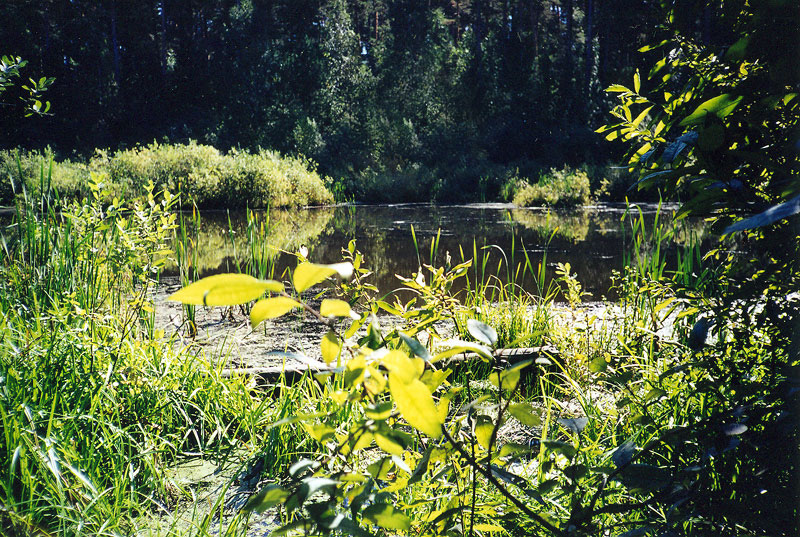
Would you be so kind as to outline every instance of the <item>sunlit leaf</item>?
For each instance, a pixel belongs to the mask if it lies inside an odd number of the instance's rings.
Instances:
[[[402,455],[404,449],[402,445],[390,436],[380,431],[374,432],[374,440],[379,448],[387,453],[394,455]]]
[[[296,291],[301,292],[323,281],[327,278],[336,274],[345,279],[349,279],[352,275],[353,267],[351,263],[340,263],[328,265],[323,265],[305,262],[298,265],[293,274],[293,283]]]
[[[475,531],[490,533],[506,533],[507,530],[501,526],[493,524],[481,523],[477,523],[472,526]]]
[[[326,364],[330,365],[332,362],[336,361],[339,356],[341,348],[341,343],[336,333],[332,331],[328,331],[322,339],[320,344],[322,356]]]
[[[193,305],[220,306],[227,306],[243,304],[257,299],[267,292],[282,292],[284,288],[282,283],[271,280],[261,280],[245,274],[219,274],[204,278],[185,287],[168,297],[168,300]]]
[[[366,417],[373,420],[384,420],[390,417],[392,410],[393,406],[391,402],[381,402],[367,407],[365,410]]]
[[[608,363],[605,356],[606,355],[598,354],[589,362],[588,367],[589,371],[593,373],[600,373],[608,367]]]
[[[498,388],[502,386],[503,390],[511,391],[516,388],[520,380],[522,370],[531,364],[533,360],[525,360],[507,368],[503,371],[492,373],[489,377],[489,381]]]
[[[349,317],[351,314],[351,309],[349,304],[343,300],[333,299],[324,299],[320,306],[320,314],[324,317]]]
[[[415,379],[419,379],[424,370],[425,364],[423,360],[419,358],[409,358],[406,354],[401,351],[394,350],[389,352],[382,360],[382,364],[391,372],[395,374],[396,377],[401,379],[405,382],[410,382]]]
[[[326,424],[305,424],[305,428],[313,438],[319,442],[324,442],[332,438],[333,438],[335,430],[330,426]]]
[[[699,105],[692,113],[680,122],[680,126],[685,126],[703,122],[710,113],[721,118],[726,116],[732,112],[741,102],[743,97],[730,94],[724,94],[708,100]]]
[[[281,503],[289,496],[289,492],[283,488],[277,485],[268,485],[256,494],[251,496],[243,508],[244,512],[251,512],[262,513],[268,509]]]
[[[407,382],[408,377],[392,370],[389,374],[389,389],[401,414],[410,425],[433,438],[438,438],[441,434],[442,423],[433,400],[431,393],[425,384],[415,378]]]
[[[410,531],[411,527],[411,519],[401,511],[391,505],[383,503],[375,503],[366,508],[363,513],[364,520],[385,529],[406,532]]]
[[[490,349],[483,345],[477,344],[455,339],[445,341],[444,344],[450,346],[450,348],[437,354],[431,361],[436,362],[462,353],[473,352],[478,354],[484,361],[491,362],[494,358]]]
[[[293,309],[302,307],[302,304],[292,298],[283,296],[279,296],[261,300],[256,303],[251,310],[250,315],[251,326],[255,327],[266,319],[276,318],[281,316]]]

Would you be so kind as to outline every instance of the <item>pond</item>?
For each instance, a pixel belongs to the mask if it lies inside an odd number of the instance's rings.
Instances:
[[[182,215],[187,224],[187,234],[197,246],[189,253],[200,276],[223,272],[246,271],[248,260],[261,256],[277,278],[288,266],[297,264],[294,254],[304,245],[312,262],[329,263],[341,261],[343,248],[354,238],[358,250],[364,254],[365,266],[374,272],[371,281],[385,294],[401,286],[396,275],[410,277],[423,264],[444,265],[448,253],[454,264],[474,257],[490,256],[483,279],[498,273],[505,279],[508,264],[515,267],[529,259],[535,270],[544,261],[548,279],[554,276],[556,263],[569,264],[583,286],[596,301],[609,294],[612,271],[622,269],[631,235],[631,221],[641,209],[647,230],[651,229],[655,221],[670,222],[675,207],[643,203],[629,213],[624,204],[606,204],[572,209],[520,208],[505,204],[436,205],[424,204],[397,204],[393,205],[349,205],[251,213],[249,219],[245,212],[203,211],[196,228],[189,213]],[[682,221],[667,248],[673,250],[694,240],[702,240],[705,231],[702,220]],[[518,282],[531,292],[536,292],[537,286],[531,274],[527,272]],[[438,237],[438,244],[431,264],[431,241]],[[480,276],[474,267],[469,273],[473,281]],[[178,271],[173,265],[165,276],[175,275]]]

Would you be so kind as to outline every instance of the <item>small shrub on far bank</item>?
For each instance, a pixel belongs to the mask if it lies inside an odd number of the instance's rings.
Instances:
[[[588,174],[583,170],[573,170],[569,168],[561,170],[551,169],[549,173],[541,175],[537,184],[522,183],[513,198],[513,203],[520,206],[571,206],[587,204],[590,200],[590,182]]]
[[[9,203],[13,196],[11,181],[15,183],[18,193],[23,182],[29,192],[38,192],[43,166],[46,177],[52,165],[51,187],[65,198],[79,198],[87,194],[90,170],[108,176],[103,188],[112,196],[138,196],[150,181],[155,187],[182,192],[186,204],[191,198],[200,207],[265,207],[318,205],[333,202],[333,197],[317,172],[314,164],[302,158],[286,157],[267,149],[252,153],[234,150],[224,155],[213,147],[192,142],[187,144],[157,144],[109,153],[99,150],[87,164],[55,160],[51,151],[37,152],[7,151],[0,152],[0,170],[4,175],[0,192],[0,203]]]
[[[32,194],[37,194],[43,182],[49,182],[50,187],[56,189],[61,196],[79,198],[89,193],[88,182],[90,174],[90,167],[84,164],[65,160],[58,162],[52,161],[52,171],[49,164],[53,158],[53,152],[48,148],[42,152],[14,150],[0,151],[0,204],[8,204],[13,198],[14,192],[21,193],[23,184],[28,192]]]

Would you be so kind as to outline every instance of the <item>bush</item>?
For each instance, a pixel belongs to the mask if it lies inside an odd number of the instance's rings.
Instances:
[[[113,183],[122,184],[143,185],[152,180],[156,186],[180,191],[184,194],[192,197],[199,206],[224,207],[248,206],[252,207],[313,205],[332,202],[333,198],[318,174],[313,164],[303,158],[283,157],[277,152],[262,150],[255,154],[234,150],[224,155],[214,148],[192,142],[187,145],[160,145],[155,143],[146,147],[117,152],[109,161],[109,174]]]
[[[0,203],[8,204],[13,200],[14,192],[21,193],[23,185],[30,194],[37,195],[42,186],[56,189],[62,196],[72,198],[81,197],[88,193],[88,182],[90,171],[87,165],[66,160],[60,162],[52,161],[52,171],[50,169],[53,152],[49,148],[42,151],[26,151],[16,150],[0,151],[0,173],[2,177],[0,181]]]
[[[551,169],[549,173],[541,175],[538,182],[533,185],[526,182],[522,182],[513,198],[513,203],[520,206],[532,206],[536,205],[553,206],[572,206],[585,204],[590,201],[590,180],[585,170],[573,170],[568,167],[561,170]]]
[[[276,152],[265,150],[253,153],[234,150],[224,155],[213,147],[192,143],[182,145],[158,144],[118,151],[110,155],[105,151],[98,151],[88,164],[54,160],[51,151],[38,152],[0,151],[0,169],[7,178],[0,187],[0,200],[7,203],[12,197],[11,179],[18,185],[24,184],[29,191],[36,192],[39,187],[43,169],[45,177],[52,159],[52,177],[50,186],[64,198],[78,198],[87,194],[90,171],[105,174],[104,189],[110,196],[129,197],[141,194],[147,184],[152,182],[155,187],[182,192],[185,204],[192,200],[200,207],[233,207],[300,206],[330,203],[334,200],[312,162],[303,158],[285,157]]]

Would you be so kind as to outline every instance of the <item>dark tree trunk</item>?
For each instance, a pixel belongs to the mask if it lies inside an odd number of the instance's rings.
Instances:
[[[565,117],[569,117],[569,111],[573,99],[572,82],[574,62],[573,54],[574,44],[573,28],[574,24],[573,13],[573,0],[565,0],[563,7],[562,15],[565,19],[564,46],[564,60],[561,89],[564,100],[565,112]]]
[[[115,81],[118,88],[121,87],[121,61],[120,50],[117,32],[117,18],[116,3],[112,1],[111,8],[111,33],[113,52],[113,65]]]
[[[585,15],[585,48],[584,71],[584,89],[586,96],[586,103],[588,107],[591,98],[591,91],[592,73],[594,65],[594,52],[593,48],[594,32],[594,4],[593,0],[586,0]]]

